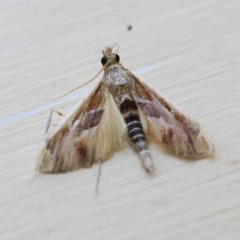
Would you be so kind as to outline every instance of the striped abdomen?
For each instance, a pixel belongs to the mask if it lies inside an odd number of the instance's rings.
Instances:
[[[148,171],[152,171],[153,169],[153,165],[150,157],[148,147],[147,149],[147,144],[145,134],[143,130],[143,127],[140,120],[138,113],[138,108],[136,104],[133,100],[127,98],[126,97],[120,105],[120,111],[123,115],[125,123],[126,123],[128,132],[128,136],[135,147],[139,153],[141,157],[144,168]]]

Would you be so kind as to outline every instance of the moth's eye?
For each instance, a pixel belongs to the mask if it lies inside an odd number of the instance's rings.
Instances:
[[[118,54],[116,54],[116,61],[119,62],[120,60],[120,58]]]
[[[101,62],[103,66],[108,62],[108,58],[105,56],[103,56],[101,60]]]

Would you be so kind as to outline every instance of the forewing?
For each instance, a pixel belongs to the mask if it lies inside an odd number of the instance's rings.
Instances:
[[[161,142],[163,146],[178,155],[193,157],[201,157],[212,154],[215,151],[211,139],[201,127],[198,122],[183,112],[171,102],[151,88],[151,87],[134,75],[132,73],[133,83],[133,89],[132,93],[135,100],[141,110],[141,119],[146,124],[147,134],[157,142]]]
[[[56,173],[72,171],[82,167],[91,167],[94,162],[100,162],[106,160],[120,145],[122,141],[122,137],[126,131],[124,122],[116,106],[103,81],[100,81],[95,89],[83,103],[78,103],[63,120],[62,124],[59,127],[48,140],[37,160],[36,167],[37,170],[44,173]]]

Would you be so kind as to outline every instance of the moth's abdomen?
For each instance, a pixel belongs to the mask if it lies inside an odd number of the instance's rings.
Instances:
[[[138,108],[136,104],[133,100],[126,98],[125,98],[120,105],[120,111],[122,114],[124,118],[125,124],[126,122],[128,136],[136,149],[139,153],[142,159],[142,161],[144,168],[148,171],[152,171],[153,169],[153,165],[150,157],[148,147],[147,149],[147,144],[145,135],[142,124],[139,117],[138,112]]]
[[[144,133],[143,128],[138,115],[137,112],[133,111],[129,112],[124,114],[124,119],[127,126],[128,131],[128,135],[130,139],[134,145],[139,151],[143,150],[147,150],[145,134]]]

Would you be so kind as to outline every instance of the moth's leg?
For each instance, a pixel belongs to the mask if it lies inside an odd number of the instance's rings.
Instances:
[[[45,129],[45,133],[49,132],[48,131],[50,126],[53,113],[54,112],[61,116],[64,116],[64,114],[57,110],[51,109],[49,116],[47,120],[47,121]]]
[[[101,162],[99,159],[98,164],[98,173],[96,183],[95,189],[95,193],[98,194],[99,185],[101,172]]]

